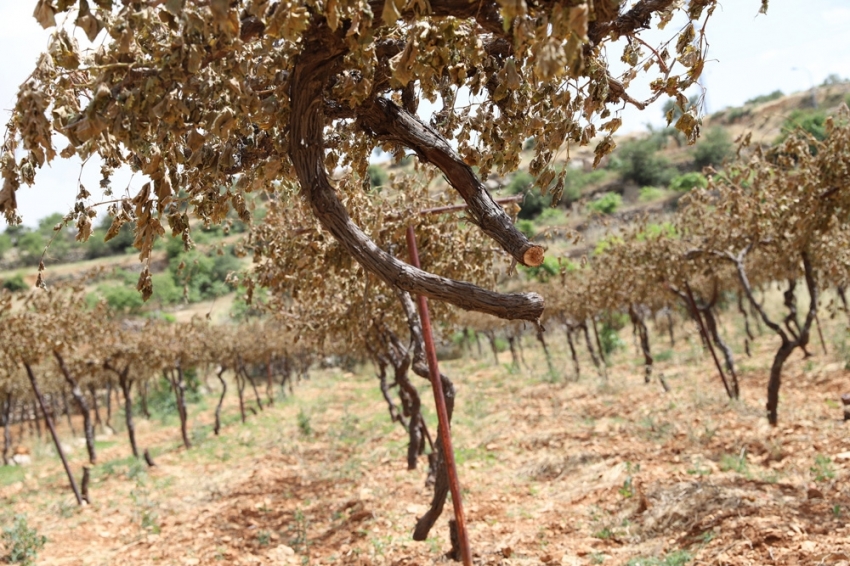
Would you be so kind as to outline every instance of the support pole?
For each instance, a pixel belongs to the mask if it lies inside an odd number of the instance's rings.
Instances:
[[[428,307],[426,297],[417,294],[417,302],[421,320],[423,333],[425,350],[440,428],[443,433],[440,438],[444,454],[457,529],[458,544],[464,566],[472,566],[472,556],[467,533],[462,503],[460,487],[451,439],[450,427],[432,332]],[[420,269],[420,264],[413,226],[408,226],[406,235],[411,265]]]

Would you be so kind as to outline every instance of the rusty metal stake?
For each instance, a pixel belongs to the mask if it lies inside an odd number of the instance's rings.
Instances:
[[[450,427],[432,332],[428,307],[426,297],[417,294],[417,302],[421,320],[426,356],[431,384],[433,390],[440,429],[443,433],[440,437],[442,444],[457,528],[457,537],[464,566],[472,566],[472,557],[466,527],[462,503],[460,487],[451,439]],[[420,264],[413,226],[408,226],[406,235],[411,265],[420,269]]]

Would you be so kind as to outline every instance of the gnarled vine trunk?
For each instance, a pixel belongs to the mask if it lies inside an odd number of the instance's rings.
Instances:
[[[381,249],[353,223],[330,182],[324,165],[325,158],[323,133],[328,121],[325,113],[323,92],[330,78],[340,69],[346,49],[341,30],[335,34],[324,23],[318,23],[305,33],[304,46],[297,58],[290,78],[291,126],[289,137],[289,154],[303,193],[320,223],[364,268],[373,273],[390,286],[433,299],[448,302],[465,309],[474,310],[509,319],[537,320],[543,312],[543,299],[535,293],[515,294],[496,293],[471,284],[448,279],[420,270],[400,261]],[[507,215],[493,200],[474,175],[440,135],[386,99],[379,98],[360,108],[358,114],[364,129],[383,139],[394,140],[412,147],[422,159],[440,167],[467,203],[471,214],[483,229],[519,262],[528,265],[539,265],[543,259],[543,249],[530,242],[512,223]]]
[[[132,395],[132,387],[133,381],[129,376],[129,365],[118,373],[119,385],[124,396],[125,414],[125,421],[127,428],[128,436],[134,458],[139,458],[139,452],[136,441],[135,434],[135,430],[133,418]]]
[[[796,320],[796,307],[792,293],[785,293],[785,303],[789,312],[783,321],[785,328],[770,318],[761,305],[756,300],[746,272],[744,261],[751,249],[749,245],[736,255],[728,254],[724,256],[734,264],[742,287],[751,305],[755,308],[765,325],[777,334],[781,340],[781,344],[775,355],[771,367],[767,393],[766,409],[769,422],[772,426],[778,425],[778,407],[783,365],[797,347],[804,350],[809,340],[810,330],[817,313],[819,292],[813,267],[807,251],[801,252],[804,276],[810,299],[809,308],[804,322],[801,326]],[[789,289],[794,290],[790,284]]]
[[[96,452],[94,428],[91,417],[89,407],[84,394],[77,381],[70,372],[62,356],[58,351],[54,351],[54,356],[66,381],[70,387],[72,396],[79,409],[83,419],[84,433],[90,463],[96,464]]]
[[[217,377],[222,387],[222,391],[215,410],[214,434],[218,436],[221,429],[221,411],[223,403],[227,390],[227,384],[223,377],[223,373],[226,371],[226,367],[222,365],[217,373]]]
[[[166,376],[172,386],[176,399],[178,414],[180,421],[181,434],[184,445],[187,449],[191,448],[191,444],[188,433],[188,418],[185,400],[185,382],[182,368],[179,364],[173,369],[166,371]]]
[[[4,436],[3,453],[2,453],[4,465],[9,465],[9,452],[11,448],[12,441],[11,430],[11,421],[13,417],[13,398],[11,394],[7,393],[4,398],[2,407],[3,429]]]

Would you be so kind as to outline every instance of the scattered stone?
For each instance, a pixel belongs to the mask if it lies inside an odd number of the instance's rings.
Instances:
[[[411,504],[406,507],[406,511],[410,514],[418,517],[422,515],[426,512],[426,508],[424,505],[416,504]]]
[[[811,553],[815,551],[817,546],[815,542],[810,540],[801,542],[800,546],[800,550]]]
[[[287,556],[291,556],[295,554],[295,550],[286,545],[279,545],[274,549],[276,553],[282,555]]]
[[[32,457],[28,454],[16,454],[11,458],[12,465],[24,466],[29,466],[32,462]]]

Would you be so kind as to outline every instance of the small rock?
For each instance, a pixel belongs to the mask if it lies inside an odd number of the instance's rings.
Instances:
[[[95,436],[95,440],[101,442],[110,440],[114,433],[110,428],[104,427],[102,434]]]
[[[835,458],[837,460],[850,460],[850,451],[846,451],[848,452],[843,452],[836,455]]]
[[[285,556],[291,556],[295,554],[295,550],[286,545],[280,545],[275,548],[275,553]]]
[[[807,541],[803,541],[800,545],[800,549],[805,552],[814,552],[816,549],[816,544],[814,541],[808,540]]]
[[[32,462],[32,457],[28,454],[16,454],[11,458],[11,462],[15,465],[22,466],[29,466]]]

